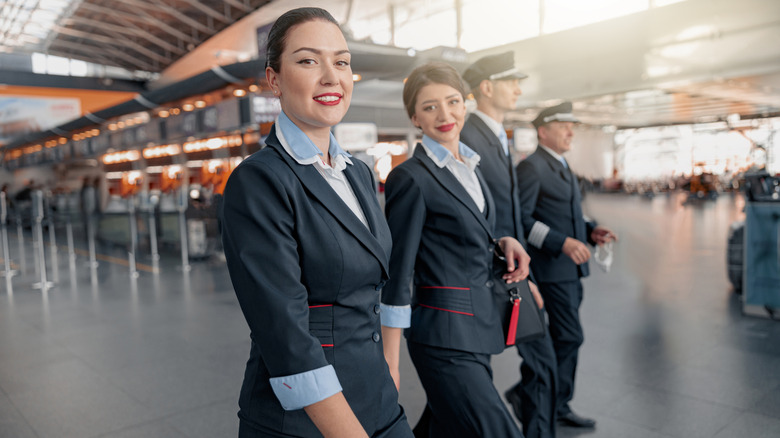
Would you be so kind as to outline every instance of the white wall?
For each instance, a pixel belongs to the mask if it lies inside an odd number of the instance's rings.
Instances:
[[[592,179],[604,179],[613,177],[614,161],[614,133],[606,132],[599,127],[595,127],[584,125],[576,125],[574,131],[571,150],[565,154],[566,160],[577,175]]]

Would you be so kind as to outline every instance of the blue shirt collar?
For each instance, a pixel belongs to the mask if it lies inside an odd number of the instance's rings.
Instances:
[[[277,118],[276,122],[276,126],[281,132],[281,136],[289,148],[285,148],[296,161],[300,164],[310,164],[318,160],[317,157],[323,155],[319,148],[315,145],[301,129],[290,120],[288,116],[282,111]],[[351,155],[342,149],[337,142],[332,132],[330,132],[329,155],[333,158],[343,156],[347,164],[352,164],[349,159]]]
[[[441,168],[445,167],[450,160],[454,160],[454,157],[449,150],[431,138],[426,135],[423,135],[422,144],[428,154],[437,166]],[[459,153],[463,160],[472,171],[476,167],[480,160],[480,156],[473,150],[460,141],[459,144]]]

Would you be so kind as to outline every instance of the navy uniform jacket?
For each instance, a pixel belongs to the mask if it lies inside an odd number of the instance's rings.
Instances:
[[[480,155],[479,167],[492,194],[496,208],[496,223],[495,227],[497,236],[513,236],[525,244],[517,186],[517,181],[510,157],[505,154],[500,141],[493,131],[485,123],[480,117],[472,113],[465,123],[460,135],[461,141]]]
[[[589,236],[596,224],[585,220],[581,207],[581,196],[576,178],[568,168],[539,146],[534,153],[519,163],[516,169],[521,205],[523,226],[526,231],[527,247],[536,279],[541,282],[575,281],[589,274],[588,264],[577,265],[561,251],[565,237],[573,237],[584,243],[591,243]]]
[[[297,436],[322,436],[301,407],[284,409],[281,402],[285,391],[310,391],[322,383],[311,380],[295,380],[296,376],[312,377],[312,372],[332,365],[347,401],[369,435],[378,435],[401,415],[397,399],[398,395],[386,364],[381,339],[379,294],[388,277],[388,259],[391,247],[391,236],[375,196],[371,170],[357,159],[344,170],[370,226],[370,231],[339,197],[313,166],[299,164],[283,150],[274,128],[267,139],[268,146],[242,162],[231,175],[226,187],[223,208],[223,239],[230,276],[242,310],[251,330],[251,348],[239,401],[241,419],[254,426]]]
[[[476,171],[486,202],[486,214],[481,212],[461,184],[449,170],[437,167],[419,143],[412,157],[394,169],[388,177],[385,185],[386,201],[385,212],[393,237],[393,249],[390,261],[391,277],[382,294],[382,304],[393,306],[411,306],[411,328],[405,332],[407,340],[427,345],[476,353],[495,354],[504,351],[505,342],[499,308],[506,308],[496,303],[496,294],[492,291],[491,268],[493,249],[490,236],[493,232],[495,208],[491,195],[478,169]],[[499,302],[509,304],[507,297],[500,297]]]

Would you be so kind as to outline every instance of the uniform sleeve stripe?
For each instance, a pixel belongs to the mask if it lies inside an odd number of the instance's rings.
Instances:
[[[394,306],[381,303],[380,306],[381,311],[380,315],[381,319],[381,323],[383,326],[397,328],[406,328],[410,327],[411,315],[411,306],[408,305],[404,306]]]
[[[342,391],[342,388],[332,364],[317,369],[293,375],[271,378],[270,383],[273,390],[278,399],[285,410],[294,410],[301,409],[314,403],[318,402]]]
[[[533,245],[534,247],[541,248],[546,237],[550,230],[550,227],[543,223],[537,220],[534,224],[530,232],[527,240],[529,244]]]

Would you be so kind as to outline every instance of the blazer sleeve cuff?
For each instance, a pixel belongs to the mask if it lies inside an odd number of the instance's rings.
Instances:
[[[532,227],[528,235],[527,242],[531,245],[537,248],[542,248],[544,241],[548,234],[550,230],[549,226],[537,220]]]
[[[275,394],[285,410],[294,410],[301,409],[312,404],[323,400],[342,391],[342,388],[332,364],[317,369],[297,374],[280,377],[270,378],[270,383]]]
[[[380,310],[381,323],[383,326],[395,328],[406,328],[410,327],[411,315],[411,305],[399,306],[394,306],[382,303],[380,304],[381,312]]]

